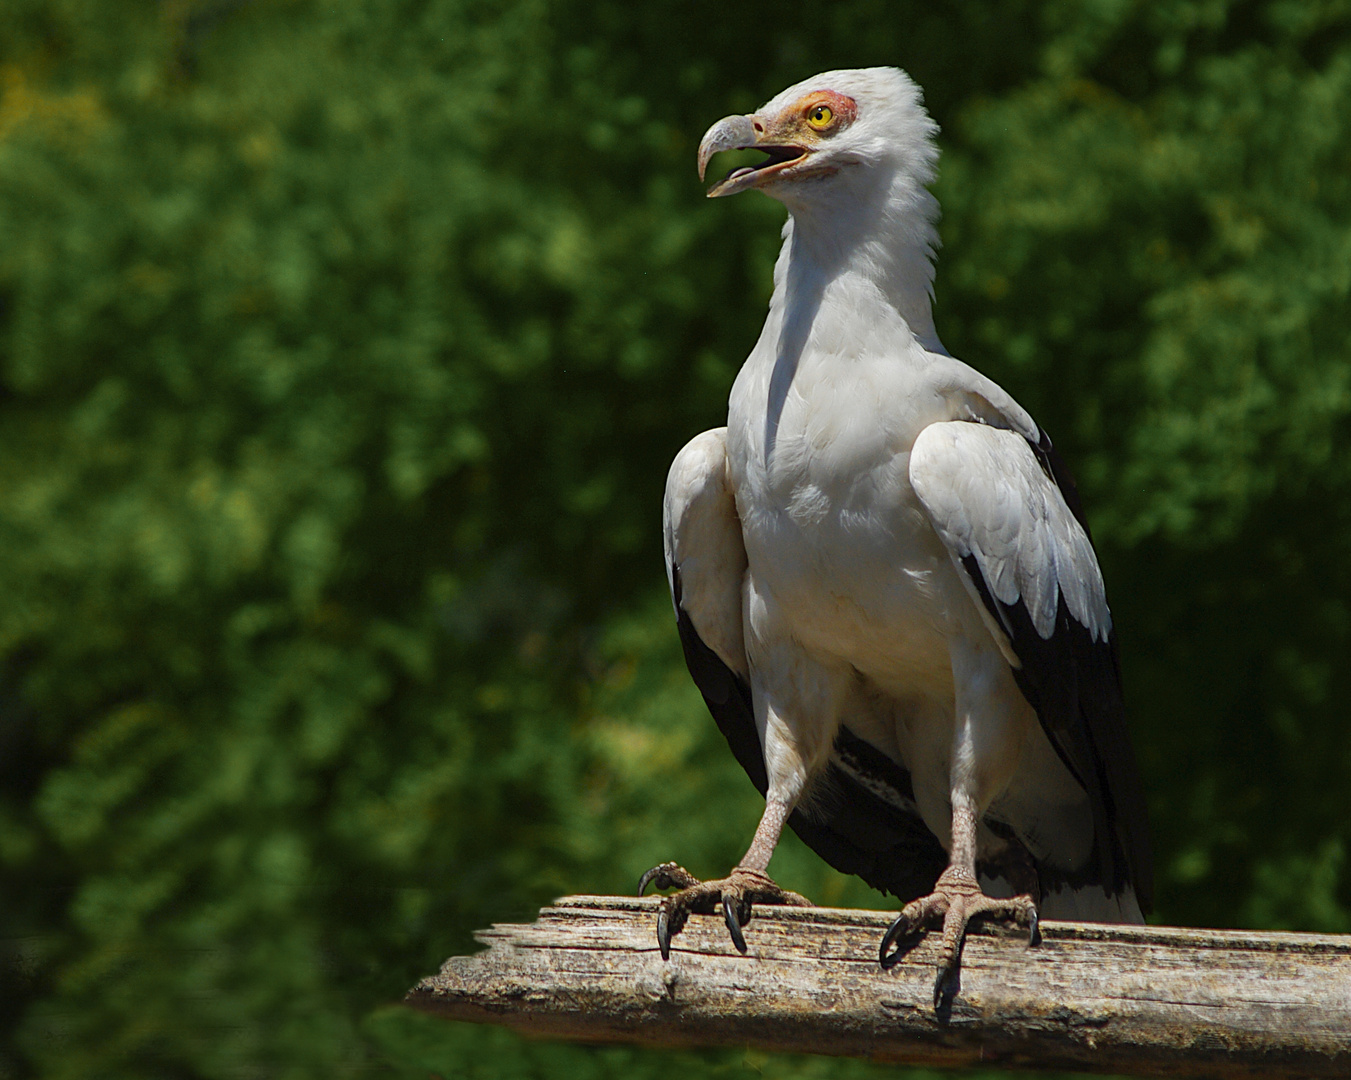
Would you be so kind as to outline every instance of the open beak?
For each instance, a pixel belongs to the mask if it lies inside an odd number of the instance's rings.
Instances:
[[[703,180],[709,159],[720,151],[735,149],[756,149],[768,154],[767,159],[754,166],[737,168],[707,190],[707,198],[736,194],[746,189],[761,186],[804,159],[809,152],[808,147],[776,140],[759,117],[741,115],[726,117],[714,124],[705,134],[700,144],[698,156],[699,177]]]

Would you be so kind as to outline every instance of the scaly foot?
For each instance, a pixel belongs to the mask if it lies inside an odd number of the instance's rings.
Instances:
[[[888,929],[881,942],[879,958],[884,968],[892,965],[887,952],[892,945],[916,934],[928,926],[941,921],[943,933],[934,988],[934,1003],[937,1010],[946,1000],[949,1004],[959,990],[960,955],[967,923],[976,916],[999,918],[1029,928],[1029,944],[1034,946],[1040,943],[1037,908],[1029,894],[1000,900],[986,896],[975,879],[965,872],[950,866],[939,878],[933,893],[908,903]]]
[[[799,894],[781,888],[764,872],[737,866],[725,879],[701,881],[677,864],[669,862],[652,868],[640,878],[638,893],[640,897],[650,884],[659,889],[676,888],[680,891],[663,898],[658,917],[657,933],[659,947],[664,961],[669,959],[671,938],[680,932],[691,913],[712,914],[720,908],[734,945],[744,955],[748,950],[741,928],[751,920],[753,903],[776,905],[811,906],[811,902]]]

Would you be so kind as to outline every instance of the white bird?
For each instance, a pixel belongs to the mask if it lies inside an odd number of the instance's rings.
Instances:
[[[960,946],[969,917],[1013,918],[1037,936],[1037,916],[1141,922],[1153,887],[1146,814],[1123,711],[1117,652],[1103,581],[1072,482],[1047,437],[1008,393],[943,349],[930,314],[938,205],[928,190],[938,156],[918,86],[897,68],[822,73],[785,90],[752,115],[726,117],[708,130],[699,147],[699,176],[719,150],[754,148],[769,155],[760,165],[736,169],[707,192],[712,197],[759,189],[788,207],[767,320],[731,391],[727,426],[697,435],[673,461],[665,493],[664,538],[670,584],[688,665],[731,748],[767,801],[747,855],[726,879],[702,882],[673,862],[652,868],[639,887],[681,888],[662,902],[657,933],[663,957],[691,911],[722,911],[738,949],[754,903],[808,903],[776,885],[766,871],[785,822],[832,865],[908,902],[882,941],[881,956],[941,919],[943,930],[934,1005],[957,994]]]

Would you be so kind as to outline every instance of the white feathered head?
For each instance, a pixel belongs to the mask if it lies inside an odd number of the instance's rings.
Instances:
[[[817,197],[838,198],[841,193],[889,187],[899,178],[921,188],[933,180],[938,151],[933,139],[938,129],[923,107],[920,89],[902,70],[884,67],[823,72],[784,90],[751,115],[727,117],[710,127],[699,147],[699,172],[702,180],[711,156],[727,149],[758,149],[769,156],[756,166],[738,168],[708,190],[709,197],[729,195],[754,188],[789,204],[815,201]]]

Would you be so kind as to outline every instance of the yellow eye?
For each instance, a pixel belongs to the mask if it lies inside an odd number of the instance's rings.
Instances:
[[[808,122],[814,129],[821,130],[829,126],[834,118],[833,110],[825,104],[818,104],[812,108],[808,115]]]

